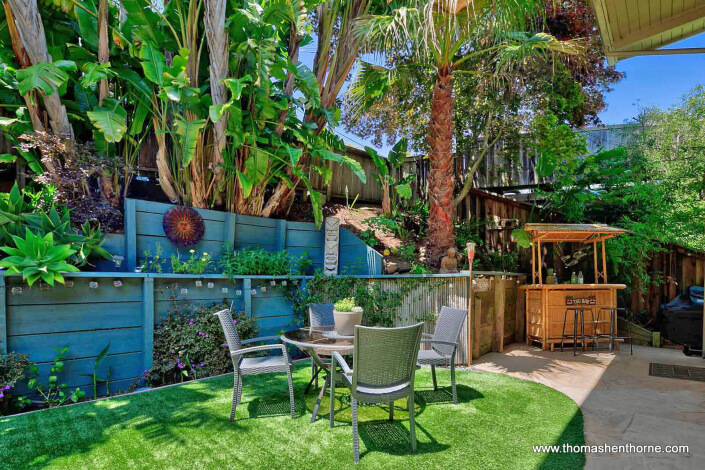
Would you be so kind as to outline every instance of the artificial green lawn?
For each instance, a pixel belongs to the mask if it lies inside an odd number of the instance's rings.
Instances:
[[[402,401],[395,403],[395,422],[388,422],[387,407],[365,406],[359,411],[361,461],[356,467],[353,462],[349,399],[344,389],[337,389],[336,428],[328,428],[328,399],[324,397],[317,423],[309,423],[316,394],[304,395],[303,391],[311,370],[304,363],[296,368],[294,378],[297,418],[292,421],[289,416],[288,394],[284,375],[245,376],[243,403],[239,406],[234,423],[228,422],[232,392],[232,376],[218,377],[153,391],[0,419],[0,468],[124,469],[129,468],[177,469],[208,468],[326,469],[351,468],[488,469],[583,468],[585,459],[584,454],[533,454],[531,446],[558,443],[584,444],[582,415],[577,405],[565,395],[542,385],[496,374],[467,371],[458,371],[459,405],[450,404],[450,387],[432,391],[429,368],[417,371],[416,394],[418,453],[410,454],[407,414]],[[439,370],[439,386],[449,385],[449,371]]]

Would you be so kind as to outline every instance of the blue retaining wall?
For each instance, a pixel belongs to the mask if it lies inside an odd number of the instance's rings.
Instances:
[[[0,353],[11,351],[30,355],[30,359],[38,364],[42,378],[46,378],[57,348],[69,347],[68,358],[61,380],[73,388],[79,386],[88,393],[92,393],[91,379],[80,374],[91,374],[96,356],[107,344],[111,344],[108,356],[99,369],[100,376],[112,366],[111,391],[124,390],[152,364],[153,331],[156,324],[175,308],[174,299],[180,302],[187,301],[192,305],[211,305],[218,301],[233,302],[237,310],[248,312],[256,318],[262,336],[278,334],[281,330],[295,327],[295,320],[291,306],[278,289],[271,286],[272,280],[279,284],[284,278],[260,277],[229,279],[220,275],[193,275],[122,273],[74,273],[66,275],[66,280],[74,282],[72,287],[61,285],[42,290],[37,282],[31,289],[17,276],[0,277],[0,296],[4,296],[0,305]],[[97,288],[88,287],[91,281],[99,283]],[[119,288],[113,284],[117,279],[123,283]],[[12,287],[21,287],[22,291],[13,293]],[[307,278],[299,278],[302,286]],[[209,281],[215,285],[208,289]]]
[[[207,252],[219,259],[224,243],[238,249],[257,246],[269,251],[287,250],[292,257],[297,258],[308,252],[308,256],[313,262],[314,269],[322,269],[324,232],[312,223],[294,222],[242,215],[232,213],[197,209],[204,219],[205,227],[203,239],[193,248],[198,252]],[[177,251],[165,236],[162,226],[163,214],[174,205],[131,199],[125,199],[125,235],[106,236],[106,247],[112,254],[121,254],[126,258],[121,270],[132,271],[141,264],[145,251],[155,254],[158,243],[161,248],[163,257],[168,258]],[[341,228],[340,258],[340,272],[345,274],[381,275],[382,256],[345,228]],[[99,270],[115,271],[111,262],[101,262],[97,265]],[[181,258],[190,256],[187,249],[181,249]]]
[[[106,234],[104,246],[111,254],[124,256],[124,260],[119,269],[109,260],[95,261],[96,272],[66,273],[66,280],[74,282],[72,287],[61,285],[42,290],[37,282],[31,289],[17,276],[4,277],[0,271],[0,353],[11,351],[27,354],[39,366],[41,377],[46,378],[57,348],[69,347],[68,358],[61,380],[71,387],[79,387],[92,394],[91,378],[80,374],[91,374],[96,356],[107,344],[111,344],[108,356],[101,366],[99,376],[112,366],[111,391],[124,390],[152,364],[153,327],[174,308],[174,296],[180,301],[189,301],[192,305],[234,302],[235,308],[249,313],[256,318],[262,336],[277,334],[281,330],[293,327],[294,317],[291,305],[270,283],[284,278],[253,276],[231,280],[219,274],[187,275],[134,273],[135,267],[140,265],[145,249],[154,254],[158,243],[165,259],[177,252],[162,230],[163,215],[172,205],[139,200],[125,199],[125,234]],[[316,269],[322,269],[324,232],[311,223],[293,222],[199,209],[205,223],[204,237],[193,249],[211,253],[217,260],[225,243],[239,249],[250,246],[258,246],[270,251],[286,250],[296,259],[307,252]],[[380,275],[382,257],[348,230],[341,228],[340,253],[340,274]],[[89,288],[90,281],[98,282],[98,289]],[[181,257],[189,257],[188,250],[182,250]],[[13,287],[22,289],[22,293],[12,292]],[[113,284],[116,279],[122,283],[120,288]],[[304,285],[306,278],[298,277]]]

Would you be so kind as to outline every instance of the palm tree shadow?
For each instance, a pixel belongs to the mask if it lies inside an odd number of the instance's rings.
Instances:
[[[424,405],[443,404],[452,403],[452,389],[449,385],[448,387],[440,387],[436,390],[430,389],[416,389],[414,395],[417,402]],[[484,398],[484,395],[475,389],[467,386],[458,384],[456,387],[458,398],[458,403],[468,403],[473,400]]]

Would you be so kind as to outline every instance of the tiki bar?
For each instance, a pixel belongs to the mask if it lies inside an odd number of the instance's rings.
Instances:
[[[567,345],[584,347],[607,341],[612,347],[616,329],[617,290],[626,288],[625,284],[609,284],[605,241],[626,232],[622,229],[599,224],[551,224],[538,223],[526,225],[525,230],[530,233],[532,244],[532,276],[530,284],[523,287],[526,297],[526,308],[527,344],[538,343],[546,350]]]

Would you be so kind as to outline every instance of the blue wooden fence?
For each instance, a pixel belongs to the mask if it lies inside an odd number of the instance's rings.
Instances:
[[[140,265],[145,251],[155,252],[158,243],[165,259],[177,251],[164,235],[161,218],[172,205],[128,199],[125,203],[125,235],[106,235],[105,247],[113,254],[125,256],[119,270],[111,260],[96,263],[97,271],[66,274],[67,284],[44,289],[37,283],[31,289],[17,276],[0,277],[0,353],[11,351],[27,354],[38,366],[42,377],[46,378],[56,353],[55,348],[69,347],[68,359],[61,380],[71,387],[79,386],[88,393],[92,393],[91,378],[81,374],[91,374],[96,356],[110,342],[109,355],[101,366],[101,376],[110,366],[112,370],[110,391],[124,390],[151,365],[154,326],[175,308],[174,300],[206,305],[222,301],[234,304],[236,309],[247,312],[256,318],[262,335],[272,335],[292,326],[294,317],[291,305],[271,283],[281,283],[285,278],[255,276],[230,279],[218,274],[190,275],[135,273],[135,267]],[[291,222],[199,209],[205,223],[204,237],[193,249],[211,253],[217,260],[225,243],[238,249],[250,246],[258,246],[270,251],[286,250],[295,258],[307,253],[315,268],[322,268],[324,232],[311,223]],[[346,229],[341,229],[340,258],[341,274],[380,275],[381,256]],[[185,249],[181,257],[189,257]]]
[[[314,223],[293,222],[214,211],[197,209],[204,219],[205,227],[203,239],[193,248],[198,252],[209,252],[217,259],[221,255],[223,246],[227,244],[237,249],[248,247],[257,246],[269,251],[277,251],[286,250],[292,257],[297,258],[307,253],[315,269],[322,269],[324,230],[316,228]],[[125,255],[125,270],[132,271],[141,264],[145,251],[154,254],[159,244],[166,259],[178,250],[170,243],[163,232],[162,223],[163,215],[173,205],[139,200],[125,199],[125,230],[124,241],[118,237],[108,238],[107,248]],[[381,273],[381,255],[368,246],[347,229],[341,228],[340,258],[341,274],[352,274],[376,275]],[[181,257],[189,256],[188,250],[182,250]],[[99,265],[107,270],[106,262]]]
[[[153,329],[167,314],[185,301],[194,306],[209,305],[219,302],[234,303],[235,309],[247,312],[256,319],[262,335],[276,335],[280,330],[294,327],[295,319],[292,308],[279,289],[272,286],[272,282],[281,285],[282,277],[247,277],[231,280],[220,275],[192,275],[125,273],[74,273],[65,275],[69,285],[57,285],[52,288],[42,288],[37,284],[30,288],[17,276],[0,277],[0,295],[4,295],[5,302],[0,303],[0,352],[13,351],[30,355],[30,359],[38,364],[41,376],[46,378],[56,353],[55,348],[69,347],[68,359],[61,379],[71,387],[78,386],[91,393],[91,378],[80,374],[91,374],[96,356],[110,342],[109,355],[101,366],[101,375],[111,366],[111,391],[124,390],[152,364]],[[97,283],[97,287],[90,287],[91,282]],[[304,284],[306,278],[297,278]]]

